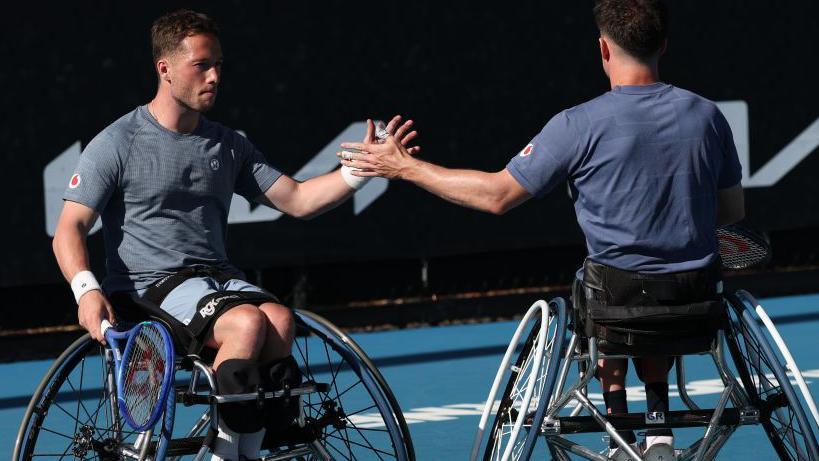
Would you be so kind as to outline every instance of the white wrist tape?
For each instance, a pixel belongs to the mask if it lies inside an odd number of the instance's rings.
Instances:
[[[89,291],[96,290],[102,290],[98,282],[91,271],[85,271],[81,271],[74,276],[71,281],[71,288],[74,294],[75,300],[78,304],[82,296]]]
[[[352,189],[357,190],[363,187],[371,178],[367,177],[354,176],[351,171],[361,171],[348,166],[342,165],[340,169],[342,178]]]

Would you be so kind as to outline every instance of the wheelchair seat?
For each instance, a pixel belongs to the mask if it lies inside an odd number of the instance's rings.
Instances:
[[[599,351],[607,354],[628,355],[636,357],[664,355],[675,356],[710,352],[719,331],[725,328],[725,306],[721,298],[721,271],[713,265],[700,270],[666,274],[649,274],[625,271],[588,260],[584,264],[584,281],[575,281],[572,292],[572,311],[570,328],[578,333],[582,350],[587,348],[588,338],[596,337]]]

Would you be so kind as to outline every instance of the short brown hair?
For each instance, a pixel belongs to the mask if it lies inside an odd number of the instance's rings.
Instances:
[[[218,37],[218,28],[214,20],[205,14],[186,9],[181,9],[164,15],[155,20],[151,28],[152,54],[155,61],[176,51],[184,39],[189,36],[201,34],[212,34]]]
[[[668,35],[668,10],[665,4],[659,0],[597,0],[593,9],[595,21],[601,33],[606,35],[633,57],[644,60],[649,58],[659,51]]]

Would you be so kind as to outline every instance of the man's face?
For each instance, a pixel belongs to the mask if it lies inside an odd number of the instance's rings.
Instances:
[[[170,82],[171,94],[177,102],[193,110],[200,112],[205,112],[214,106],[221,74],[222,54],[219,40],[211,34],[199,34],[186,37],[182,42],[176,52],[167,59],[168,65],[168,78]]]

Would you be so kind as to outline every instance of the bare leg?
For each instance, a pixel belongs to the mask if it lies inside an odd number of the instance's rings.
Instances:
[[[598,379],[600,380],[604,398],[606,405],[608,414],[617,413],[628,413],[628,408],[625,387],[625,379],[628,368],[628,362],[624,359],[600,359],[598,363]],[[636,442],[636,437],[632,431],[622,430],[617,432],[627,443],[631,444]],[[612,438],[609,445],[611,450],[617,448],[616,444]]]
[[[258,360],[263,363],[290,355],[295,333],[295,323],[292,311],[284,305],[273,303],[265,303],[258,307],[264,315],[268,324],[265,341],[265,345]]]
[[[228,359],[245,359],[254,360],[258,358],[266,339],[267,331],[267,325],[266,318],[257,307],[249,304],[244,304],[233,308],[219,317],[214,324],[213,331],[206,341],[205,345],[218,350],[212,369],[216,370],[221,363]]]
[[[663,356],[651,356],[649,357],[643,357],[634,363],[639,366],[638,374],[645,384],[646,400],[647,412],[667,412],[669,408],[668,383],[669,357]],[[647,449],[656,444],[666,444],[673,447],[673,432],[669,429],[648,429],[646,432],[646,447]]]

